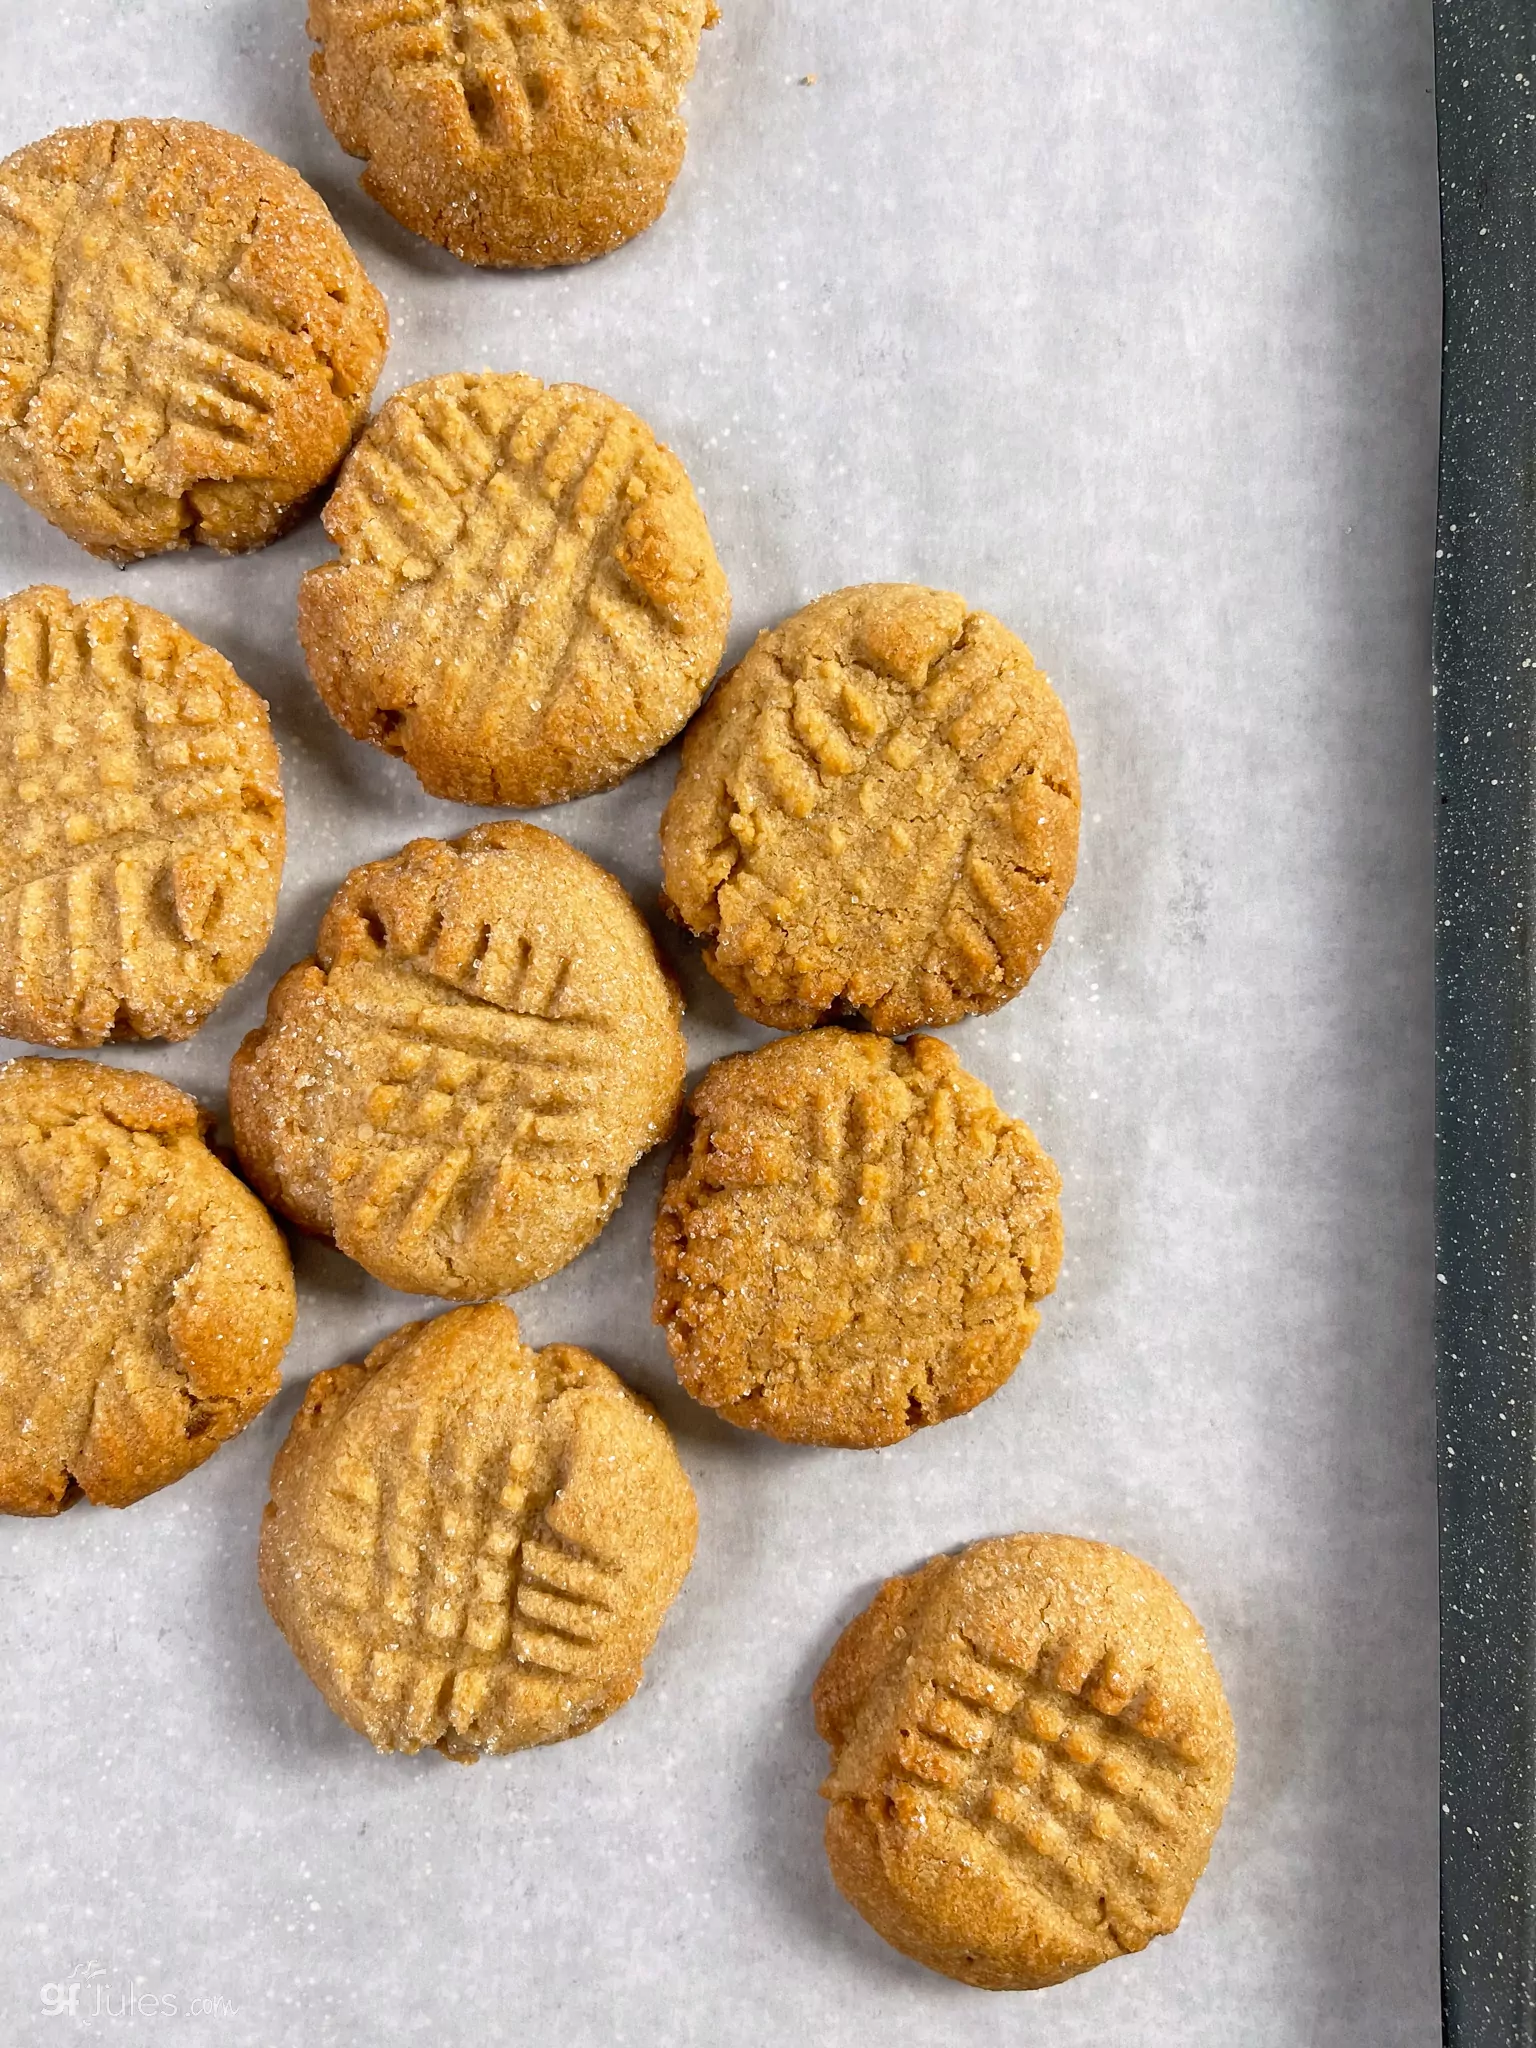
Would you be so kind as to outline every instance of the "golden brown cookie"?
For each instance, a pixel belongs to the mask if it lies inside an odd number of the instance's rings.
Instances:
[[[828,1028],[783,1039],[714,1064],[691,1098],[685,1133],[669,1168],[655,1229],[656,1313],[684,1388],[730,1421],[790,1441],[849,1447],[881,1446],[976,1406],[1008,1379],[1039,1324],[1037,1301],[1054,1289],[1063,1253],[1058,1172],[1024,1123],[1004,1116],[987,1087],[964,1071],[947,1043],[919,1036],[902,1045],[873,1034]]]
[[[718,17],[712,0],[310,0],[311,79],[324,118],[342,148],[367,162],[362,186],[403,225],[476,265],[534,267],[585,261],[627,241],[658,219],[683,160],[687,133],[678,106],[696,64],[701,31]]]
[[[676,916],[705,942],[705,962],[747,1015],[786,1031],[854,1012],[892,1035],[994,1009],[1020,991],[1046,949],[1075,872],[1080,800],[1075,750],[1064,709],[1022,643],[995,619],[950,594],[906,585],[868,585],[825,596],[759,639],[691,726],[661,834],[667,893]]]
[[[60,130],[0,162],[0,476],[46,518],[90,551],[121,562],[202,541],[229,552],[264,544],[286,528],[337,465],[364,415],[384,356],[388,328],[383,304],[321,200],[294,171],[244,139],[196,122],[133,119]]]
[[[490,1304],[407,1325],[375,1347],[366,1360],[316,1376],[274,1465],[260,1548],[261,1587],[272,1616],[332,1710],[383,1752],[435,1747],[458,1762],[561,1740],[592,1728],[632,1697],[665,1614],[691,1566],[696,1530],[695,1498],[665,1427],[653,1409],[593,1355],[570,1346],[527,1349],[511,1310]]]
[[[817,1727],[832,1749],[825,1842],[837,1887],[886,1941],[928,1967],[983,1989],[1034,1989],[1060,1982],[1175,1928],[1207,1860],[1231,1785],[1236,1753],[1229,1708],[1200,1628],[1171,1586],[1147,1564],[1111,1546],[1065,1536],[1021,1535],[983,1541],[888,1582],[837,1642],[813,1688]]]
[[[702,514],[682,465],[626,407],[585,388],[487,372],[436,377],[399,393],[384,406],[347,461],[323,519],[342,559],[310,570],[300,582],[299,629],[310,671],[327,706],[348,732],[406,758],[430,793],[462,802],[540,806],[612,786],[673,738],[700,703],[724,652],[730,596]]]
[[[681,1098],[685,1058],[678,997],[645,924],[618,883],[581,853],[536,827],[509,822],[480,826],[454,842],[418,838],[394,857],[353,870],[325,913],[315,957],[292,968],[272,990],[265,1023],[244,1040],[230,1072],[230,1108],[239,1155],[257,1190],[304,1229],[327,1237],[381,1280],[406,1291],[472,1299],[520,1289],[566,1265],[595,1237],[619,1201],[631,1166],[672,1129]]]
[[[51,1516],[83,1494],[98,1505],[125,1506],[189,1473],[252,1419],[273,1395],[296,1312],[288,1249],[258,1200],[211,1155],[204,1142],[205,1119],[192,1099],[158,1078],[89,1061],[25,1058],[0,1067],[0,1513]]]
[[[64,589],[38,585],[0,603],[0,1033],[43,1044],[85,1048],[111,1040],[188,1037],[254,963],[270,936],[282,870],[285,826],[279,763],[264,704],[219,654],[159,612],[122,597],[73,603]]]

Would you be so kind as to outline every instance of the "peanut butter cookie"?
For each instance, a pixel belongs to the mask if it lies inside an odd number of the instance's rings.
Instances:
[[[288,167],[241,138],[196,122],[133,119],[60,130],[0,162],[0,477],[57,527],[92,552],[121,562],[202,541],[227,552],[259,546],[283,532],[337,465],[364,416],[384,355],[388,327],[383,304],[319,197]]]
[[[685,1135],[670,1165],[655,1229],[656,1312],[684,1388],[734,1423],[793,1441],[849,1447],[882,1446],[977,1405],[1007,1380],[1039,1324],[1037,1301],[1055,1286],[1062,1255],[1058,1173],[1025,1124],[1003,1116],[987,1087],[963,1071],[947,1043],[919,1036],[902,1045],[872,1034],[830,1028],[787,1038],[713,1065],[692,1097]]]
[[[0,1070],[0,1513],[51,1516],[83,1494],[98,1505],[125,1506],[189,1473],[257,1414],[278,1388],[280,1361],[295,1321],[294,1287],[286,1245],[258,1201],[210,1154],[203,1139],[206,1120],[190,1097],[155,1077],[86,1061],[25,1058]]]
[[[38,585],[0,603],[0,1033],[56,1047],[90,1047],[114,1039],[187,1038],[254,963],[270,936],[282,870],[285,826],[278,757],[263,702],[219,655],[162,614],[123,597],[74,603],[63,589]]]
[[[813,1689],[817,1726],[833,1752],[825,1842],[837,1887],[886,1941],[933,1970],[986,1989],[1035,1989],[1060,1982],[1174,1929],[1206,1864],[1232,1782],[1236,1746],[1220,1680],[1195,1618],[1153,1568],[1110,1546],[1063,1536],[1020,1535],[981,1542],[888,1583],[838,1640]]]
[[[788,1031],[853,1012],[892,1035],[994,1009],[1021,990],[1047,947],[1075,872],[1080,802],[1075,750],[1064,710],[1022,643],[990,615],[970,612],[956,595],[904,585],[868,585],[825,596],[759,639],[691,727],[661,833],[666,886],[674,914],[705,942],[705,963],[749,1017]]]
[[[511,1310],[488,1304],[402,1327],[356,1363],[315,1377],[275,1463],[260,1545],[260,1579],[270,1614],[333,1711],[384,1752],[435,1747],[459,1762],[565,1739],[596,1725],[632,1697],[663,1618],[691,1566],[696,1530],[695,1498],[664,1424],[596,1357],[570,1346],[527,1349]]]
[[[478,804],[539,806],[612,786],[671,739],[696,709],[718,668],[730,616],[729,591],[684,468],[628,409],[586,388],[491,372],[437,377],[400,392],[383,407],[347,461],[323,519],[342,559],[310,570],[300,582],[299,629],[311,674],[328,708],[349,733],[404,757],[432,795]]]
[[[632,239],[660,216],[683,160],[687,133],[678,106],[696,64],[701,31],[718,17],[711,0],[310,0],[309,35],[320,46],[310,60],[313,86],[325,120],[343,149],[366,161],[363,188],[406,227],[478,265],[534,267],[585,261]]]
[[[382,1281],[407,1291],[474,1299],[522,1288],[566,1265],[595,1237],[617,1204],[634,1161],[671,1131],[681,1099],[685,1057],[678,997],[646,926],[617,882],[574,848],[535,827],[509,822],[482,826],[453,842],[423,839],[348,876],[322,920],[316,956],[288,971],[272,990],[265,1023],[245,1039],[230,1072],[230,1106],[238,1152],[257,1190],[304,1229],[327,1237]]]

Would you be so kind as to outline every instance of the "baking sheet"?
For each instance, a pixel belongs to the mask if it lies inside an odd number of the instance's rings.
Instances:
[[[1536,1778],[1536,1412],[1531,1399],[1536,1297],[1536,1123],[1532,1123],[1532,870],[1536,860],[1536,594],[1530,578],[1531,479],[1536,453],[1536,332],[1531,319],[1536,212],[1529,92],[1536,5],[1490,12],[1471,0],[1436,0],[1437,91],[1446,309],[1434,645],[1437,769],[1437,1345],[1441,1638],[1441,1938],[1446,2048],[1499,2048],[1536,2039],[1536,1840],[1531,1827]]]
[[[659,1401],[701,1497],[700,1557],[631,1706],[578,1743],[476,1766],[376,1757],[331,1717],[263,1614],[252,1566],[267,1469],[305,1380],[421,1310],[330,1252],[298,1246],[302,1314],[281,1400],[197,1475],[136,1508],[0,1529],[0,2038],[18,2043],[162,2028],[258,2048],[406,2041],[967,2043],[1428,2044],[1437,2038],[1428,621],[1433,551],[1439,283],[1429,9],[1411,0],[882,0],[727,0],[692,93],[690,162],[662,225],[601,265],[552,276],[478,275],[399,230],[363,197],[307,95],[301,0],[0,0],[0,149],[70,121],[131,112],[191,115],[237,129],[297,165],[328,199],[390,303],[394,339],[380,394],[427,373],[485,364],[590,382],[633,404],[686,459],[735,590],[734,645],[826,587],[891,576],[953,586],[1018,627],[1058,685],[1077,729],[1086,792],[1082,872],[1054,951],[1015,1005],[946,1034],[1063,1165],[1069,1265],[1015,1382],[978,1412],[878,1455],[788,1449],[729,1430],[680,1395],[648,1316],[653,1160],[595,1248],[516,1304],[531,1340],[588,1343]],[[809,1682],[837,1631],[885,1575],[985,1532],[1071,1530],[1126,1544],[1168,1573],[1206,1623],[1239,1722],[1240,1775],[1209,1872],[1177,1936],[1055,1992],[1007,1999],[949,1984],[889,1952],[835,1896],[823,1860]],[[98,565],[6,496],[0,499],[0,579],[133,594],[182,618],[270,699],[284,754],[292,841],[278,931],[261,966],[190,1045],[116,1053],[221,1103],[228,1058],[349,865],[486,814],[424,799],[406,768],[346,739],[312,697],[291,627],[297,574],[327,552],[316,524],[254,558]],[[536,815],[615,870],[650,912],[671,753],[610,795]],[[692,1066],[758,1040],[675,935],[662,935],[687,984]],[[80,2018],[47,2018],[43,1989],[75,1974]],[[94,2020],[129,1987],[162,2009]]]

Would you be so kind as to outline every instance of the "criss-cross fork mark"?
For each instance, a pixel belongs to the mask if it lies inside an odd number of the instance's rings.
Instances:
[[[815,835],[817,860],[830,856],[855,900],[865,902],[863,880],[894,854],[900,890],[885,905],[913,923],[924,949],[904,972],[921,969],[958,987],[983,991],[998,986],[1007,974],[1030,970],[1042,949],[1034,894],[1051,891],[1052,875],[1023,870],[1005,809],[1020,786],[1040,773],[1034,763],[1037,727],[1003,674],[967,678],[957,661],[942,655],[915,690],[902,682],[881,690],[854,676],[813,681],[780,668],[781,686],[757,720],[756,755],[766,805],[791,823],[789,838],[763,833],[759,806],[738,807],[730,817],[731,867],[720,888],[743,872],[762,880],[769,902],[778,896],[781,875],[799,861],[797,828]],[[1053,804],[1069,793],[1040,777],[1041,801]],[[942,823],[914,827],[914,787],[919,815]],[[956,785],[966,783],[962,809],[954,806]],[[899,703],[881,702],[895,690]]]
[[[117,1398],[132,1408],[147,1381],[173,1366],[167,1353],[148,1340],[133,1303],[162,1294],[188,1265],[185,1240],[172,1232],[164,1182],[144,1185],[102,1146],[91,1183],[74,1206],[63,1206],[15,1146],[0,1147],[0,1315],[48,1395],[52,1415],[43,1419],[49,1450],[75,1460],[90,1435],[103,1387],[111,1379]],[[89,1138],[65,1136],[54,1143],[93,1143]],[[57,1160],[57,1171],[70,1174],[70,1161]]]
[[[635,97],[635,82],[642,82],[641,98],[655,95],[659,73],[655,35],[615,20],[615,9],[634,13],[622,0],[415,0],[363,0],[347,24],[376,63],[408,84],[414,75],[451,83],[460,97],[466,119],[482,146],[522,152],[530,148],[542,110],[596,91],[604,104],[622,105]],[[617,54],[632,68],[629,90],[620,92],[609,70]]]
[[[595,1101],[613,1031],[607,1023],[582,1017],[563,1018],[517,1010],[455,990],[430,977],[379,973],[348,978],[342,999],[358,1084],[367,1089],[369,1118],[377,1129],[411,1135],[448,1133],[445,1116],[452,1102],[500,1112],[573,1113]],[[477,1129],[462,1134],[477,1141],[490,1133],[489,1120],[477,1116]],[[422,1095],[449,1098],[434,1104],[431,1118],[422,1116]]]
[[[231,280],[249,239],[235,222],[221,241],[189,239],[164,201],[172,194],[174,173],[114,155],[106,167],[25,189],[0,188],[0,353],[5,371],[4,411],[16,421],[47,378],[74,392],[77,405],[109,393],[152,411],[148,424],[160,435],[180,421],[232,443],[249,444],[273,409],[283,378],[267,361],[272,341],[290,330],[243,302]]]
[[[342,539],[344,560],[374,564],[399,582],[418,584],[435,578],[464,529],[468,515],[500,463],[502,439],[524,415],[518,414],[510,428],[479,383],[467,382],[459,388],[431,387],[409,402],[398,399],[356,451],[339,488],[339,505],[357,500],[356,530]]]
[[[351,1227],[370,1233],[388,1225],[400,1246],[421,1242],[463,1190],[484,1224],[497,1216],[499,1199],[533,1156],[549,1164],[582,1162],[603,1150],[592,1123],[605,1069],[600,1053],[608,1033],[600,1026],[532,1017],[473,1001],[396,997],[349,1005],[348,1060],[355,1078],[352,1096],[366,1120],[349,1139],[334,1146],[330,1163],[333,1185],[346,1191]]]
[[[547,723],[573,687],[589,641],[603,642],[617,659],[610,669],[637,698],[649,679],[665,674],[673,630],[618,569],[615,552],[625,519],[632,510],[643,441],[626,415],[593,412],[552,388],[505,412],[473,384],[459,391],[429,391],[390,414],[385,432],[359,450],[352,467],[363,510],[347,556],[379,565],[395,580],[390,602],[403,613],[412,643],[433,648],[438,680],[421,710],[437,728],[460,730],[469,746],[495,751],[510,719]]]
[[[246,452],[260,436],[282,393],[284,376],[270,361],[273,342],[289,340],[289,330],[270,314],[257,312],[243,299],[231,276],[245,253],[248,235],[232,222],[227,235],[215,241],[188,239],[169,204],[174,174],[136,160],[114,161],[90,187],[76,187],[54,231],[46,282],[49,299],[46,350],[34,364],[33,390],[47,378],[83,404],[109,393],[137,410],[150,432],[139,460],[179,424]]]
[[[397,1716],[404,1738],[415,1744],[435,1743],[447,1734],[472,1741],[480,1724],[515,1703],[517,1688],[528,1676],[580,1679],[616,1618],[623,1573],[550,1531],[544,1519],[555,1475],[538,1473],[532,1445],[516,1440],[486,1454],[478,1436],[479,1410],[474,1405],[457,1426],[429,1404],[414,1417],[407,1441],[393,1435],[375,1457],[349,1456],[319,1509],[316,1532],[326,1555],[324,1581],[338,1631],[332,1654],[348,1683],[364,1685],[373,1700]]]
[[[867,1243],[859,1255],[865,1260],[881,1241],[892,1259],[899,1257],[902,1233],[911,1228],[926,1229],[936,1170],[954,1165],[956,1146],[965,1129],[953,1089],[943,1076],[919,1094],[920,1077],[908,1075],[908,1087],[892,1086],[897,1076],[881,1070],[852,1085],[839,1079],[815,1084],[800,1104],[800,1148],[810,1163],[810,1191],[816,1204],[799,1213],[801,1240],[824,1244],[830,1227]],[[922,1145],[927,1156],[920,1165],[911,1156]]]
[[[0,790],[15,820],[10,850],[0,857],[0,942],[13,988],[31,1018],[57,1030],[105,1031],[122,1003],[135,1013],[169,994],[168,975],[190,1000],[214,998],[246,965],[218,945],[222,901],[242,880],[273,826],[274,799],[251,757],[246,721],[231,732],[226,691],[180,670],[176,647],[142,614],[75,611],[63,631],[46,604],[25,608],[13,604],[0,612]]]
[[[41,194],[0,186],[0,320],[0,421],[18,421],[47,369],[50,356],[54,308],[54,262],[56,248],[72,213],[77,194],[66,184],[54,184]]]
[[[1157,1768],[1158,1738],[1125,1723],[1137,1703],[1113,1697],[1111,1659],[1073,1670],[1063,1657],[1053,1675],[1004,1663],[958,1640],[949,1644],[940,1674],[925,1688],[911,1727],[896,1740],[897,1794],[918,1813],[932,1800],[991,1840],[1050,1900],[1091,1932],[1103,1929],[1106,1898],[1116,1901],[1111,1918],[1152,1921],[1165,1867],[1161,1852],[1142,1839],[1146,1826],[1167,1835],[1180,1824],[1176,1775]]]
[[[519,1664],[530,1670],[554,1673],[561,1677],[579,1677],[589,1669],[615,1623],[623,1574],[570,1541],[546,1531],[546,1540],[533,1539],[524,1544],[514,1607],[513,1648]]]
[[[917,690],[884,678],[885,694],[898,697],[895,705],[881,702],[881,692],[850,673],[832,683],[780,671],[782,690],[764,709],[759,736],[770,792],[790,816],[804,819],[821,807],[823,797],[852,775],[864,776],[883,765],[896,771],[883,805],[872,805],[860,786],[857,823],[862,834],[886,833],[910,808],[909,778],[922,763],[942,773],[947,784],[961,768],[987,793],[1003,789],[1028,767],[1033,727],[1001,677],[981,678],[971,685],[941,657]]]

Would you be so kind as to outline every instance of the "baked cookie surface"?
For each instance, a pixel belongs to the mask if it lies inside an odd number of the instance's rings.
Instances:
[[[122,562],[200,541],[233,552],[276,538],[336,467],[364,416],[384,355],[388,327],[383,304],[320,198],[294,171],[244,139],[196,122],[125,119],[60,130],[0,162],[0,476],[41,514],[91,552]]]
[[[230,1107],[238,1153],[257,1190],[303,1228],[328,1238],[382,1281],[407,1291],[474,1299],[524,1287],[569,1263],[597,1234],[619,1201],[631,1166],[673,1128],[686,1064],[678,997],[645,924],[617,881],[575,849],[533,826],[509,822],[480,826],[456,841],[415,840],[393,857],[352,871],[322,921],[316,956],[288,970],[271,993],[265,1023],[245,1039],[230,1070]]]
[[[978,1404],[1008,1379],[1039,1323],[1038,1301],[1055,1286],[1063,1251],[1058,1172],[1024,1123],[1008,1118],[941,1040],[917,1037],[905,1043],[828,1027],[717,1062],[691,1097],[683,1138],[669,1168],[655,1229],[656,1310],[684,1388],[732,1422],[793,1441],[851,1447],[883,1446]]]
[[[193,1099],[153,1076],[85,1061],[24,1058],[0,1070],[0,1512],[51,1516],[83,1494],[98,1505],[125,1506],[190,1472],[253,1418],[278,1389],[280,1360],[294,1324],[295,1297],[287,1246],[256,1198],[210,1154],[203,1140],[205,1120]]]
[[[55,1047],[93,1047],[112,1039],[187,1038],[253,965],[270,937],[283,865],[285,822],[278,756],[265,706],[219,654],[161,613],[122,597],[74,603],[63,589],[39,585],[0,604],[0,1033]]]
[[[660,828],[667,893],[675,915],[704,941],[706,965],[751,1018],[790,1031],[838,1014],[859,1013],[888,1034],[995,1009],[1022,989],[1046,949],[1075,873],[1080,801],[1075,749],[1064,709],[1021,641],[990,615],[970,612],[956,595],[905,585],[866,585],[825,596],[763,636],[717,690],[686,736],[679,779]]]
[[[362,186],[403,225],[475,265],[535,267],[584,261],[621,245],[658,219],[683,160],[687,134],[678,107],[696,63],[701,31],[716,18],[712,0],[310,0],[311,80],[325,120],[342,148],[367,162]]]
[[[813,1688],[817,1727],[832,1749],[825,1845],[838,1888],[886,1941],[928,1967],[984,1989],[1033,1989],[1060,1982],[1176,1928],[1210,1852],[1232,1782],[1236,1744],[1220,1680],[1196,1620],[1160,1574],[1122,1550],[1072,1537],[1024,1535],[987,1540],[888,1582],[840,1637]]]
[[[697,709],[723,654],[730,610],[728,587],[683,465],[630,410],[592,390],[491,372],[434,377],[390,398],[348,459],[323,517],[342,559],[311,569],[300,581],[299,632],[311,674],[327,707],[349,733],[404,757],[432,795],[479,804],[543,805],[609,787],[660,749]]]
[[[598,1359],[573,1347],[526,1348],[511,1310],[488,1304],[406,1326],[376,1346],[365,1361],[316,1376],[275,1463],[260,1545],[260,1579],[269,1610],[305,1670],[337,1714],[384,1752],[436,1747],[459,1762],[563,1739],[593,1727],[633,1695],[664,1616],[690,1568],[696,1533],[695,1498],[663,1422]]]

